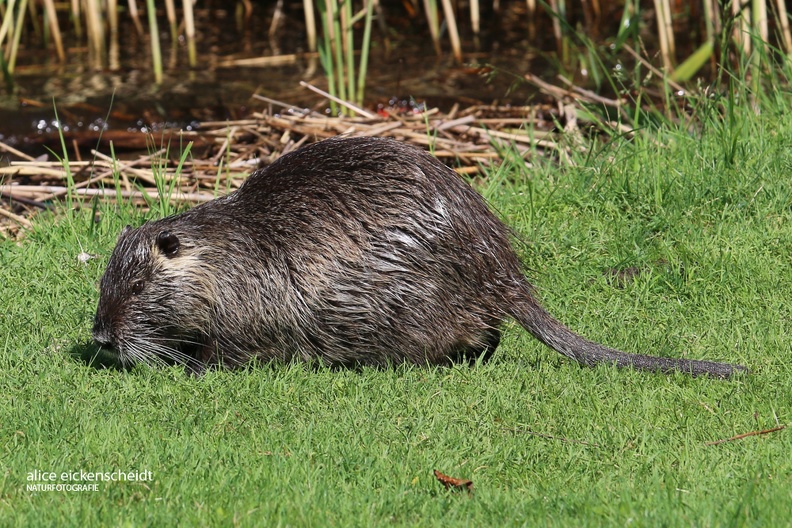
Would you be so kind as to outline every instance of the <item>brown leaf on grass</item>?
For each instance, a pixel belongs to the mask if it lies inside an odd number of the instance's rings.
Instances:
[[[471,480],[454,478],[446,475],[435,469],[434,472],[435,477],[444,485],[447,490],[452,489],[466,489],[469,494],[472,494],[473,488],[473,483]]]
[[[763,435],[775,432],[780,431],[786,428],[785,424],[779,426],[764,430],[745,433],[719,440],[707,442],[704,444],[708,446],[718,445],[724,443],[742,439],[748,437],[752,436]]]

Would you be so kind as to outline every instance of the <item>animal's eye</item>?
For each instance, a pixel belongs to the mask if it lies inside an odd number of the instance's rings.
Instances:
[[[157,235],[156,244],[166,257],[173,257],[178,253],[180,246],[179,238],[174,234],[168,231],[162,231]]]
[[[137,280],[131,283],[131,293],[134,295],[138,295],[143,292],[144,286],[145,284],[143,280]]]

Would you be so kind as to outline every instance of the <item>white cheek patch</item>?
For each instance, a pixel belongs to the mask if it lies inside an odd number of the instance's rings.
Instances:
[[[182,246],[177,255],[172,257],[167,257],[156,247],[152,249],[153,272],[158,275],[157,282],[164,283],[169,283],[185,290],[190,290],[199,298],[217,298],[217,282],[212,278],[223,272],[214,266],[209,264],[202,257],[205,252],[200,248]]]

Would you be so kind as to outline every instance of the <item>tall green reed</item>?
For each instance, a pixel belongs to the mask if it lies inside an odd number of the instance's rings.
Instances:
[[[322,43],[319,47],[320,60],[328,78],[328,90],[331,95],[361,106],[364,99],[365,86],[368,64],[374,6],[374,0],[363,0],[361,9],[357,13],[353,13],[353,2],[349,0],[339,2],[338,0],[318,0],[317,5],[322,24],[323,36]],[[355,50],[356,38],[355,24],[363,20],[363,32],[360,42],[359,63],[355,59],[357,54]],[[339,110],[338,105],[331,101],[331,110],[335,115]],[[354,113],[350,108],[344,107],[340,111],[348,115]]]

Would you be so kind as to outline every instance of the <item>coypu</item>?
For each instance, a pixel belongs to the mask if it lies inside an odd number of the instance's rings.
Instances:
[[[402,363],[441,364],[489,357],[498,345],[502,320],[510,316],[544,344],[586,366],[602,362],[646,370],[727,377],[746,368],[722,363],[627,354],[584,339],[561,324],[538,304],[510,242],[510,231],[488,208],[484,199],[450,169],[423,150],[392,140],[379,138],[335,138],[304,147],[253,173],[238,190],[192,209],[121,233],[100,284],[100,298],[93,328],[94,341],[103,348],[113,348],[119,363],[181,363],[196,374],[208,366],[237,367],[251,360],[317,360],[333,366],[384,366]]]

